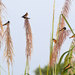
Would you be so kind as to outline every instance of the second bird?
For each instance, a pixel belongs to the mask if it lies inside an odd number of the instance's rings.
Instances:
[[[66,30],[66,27],[64,27],[59,31],[63,31]]]
[[[3,24],[3,26],[8,25],[9,25],[10,21],[6,22],[8,23]]]
[[[53,42],[57,43],[55,42],[57,42],[53,37]]]
[[[70,37],[68,38],[72,38],[75,37],[75,34]]]
[[[21,17],[25,19],[31,19],[27,17],[28,15],[27,11],[26,14]]]

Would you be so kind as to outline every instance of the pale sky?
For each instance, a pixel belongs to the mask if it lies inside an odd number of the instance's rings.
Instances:
[[[53,2],[54,0],[2,0],[4,4],[7,8],[7,10],[6,10],[8,14],[4,13],[5,18],[6,20],[3,19],[3,23],[6,23],[9,19],[10,23],[10,30],[13,43],[14,47],[14,51],[13,49],[15,55],[14,56],[13,73],[13,75],[24,75],[24,73],[26,62],[25,50],[26,46],[26,39],[24,25],[24,19],[20,17],[22,16],[27,12],[30,14],[28,15],[31,19],[29,21],[31,26],[33,37],[33,51],[31,56],[30,65],[30,75],[35,75],[34,72],[34,71],[38,66],[39,68],[39,64],[43,69],[44,66],[48,64],[49,61],[50,39],[51,26],[52,24]],[[55,0],[55,21],[54,33],[54,37],[57,37],[55,36],[56,32],[57,26],[59,20],[59,16],[61,12],[62,8],[63,5],[65,0]],[[75,25],[74,24],[75,8],[75,1],[73,0],[72,3],[69,14],[69,18],[68,20],[72,28],[74,29]],[[61,54],[70,48],[67,47],[70,45],[70,44],[72,40],[71,38],[69,41],[69,37],[64,43],[64,44],[61,49]],[[1,62],[0,63],[7,73],[8,70],[7,69],[7,65],[6,60],[4,61],[2,60],[3,50],[4,50],[3,47],[0,53],[1,60],[0,60]],[[5,74],[3,70],[2,71],[2,75],[7,75],[7,74],[6,72]],[[69,29],[67,25],[66,24],[67,29]],[[12,69],[10,66],[11,70],[9,71],[12,71]]]

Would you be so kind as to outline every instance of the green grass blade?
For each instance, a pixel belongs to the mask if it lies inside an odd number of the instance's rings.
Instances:
[[[56,75],[58,75],[59,72],[60,64],[65,54],[69,52],[70,51],[65,51],[67,52],[63,53],[61,57],[57,66],[57,70]]]
[[[74,33],[70,25],[67,20],[63,14],[61,14],[64,19],[66,22],[68,26],[73,34],[74,36]]]
[[[1,65],[0,64],[0,68],[5,72],[6,72]]]
[[[68,53],[65,58],[64,61],[64,68],[68,63],[69,65],[69,58],[68,60],[69,56],[69,53]]]
[[[72,66],[70,67],[65,70],[62,70],[64,71],[60,74],[63,75],[70,69],[73,68]]]
[[[55,0],[54,0],[53,11],[53,15],[52,26],[52,32],[50,40],[50,55],[52,53],[53,49],[53,39],[54,27],[54,20],[55,8]]]
[[[59,21],[57,31],[57,43],[58,41],[59,36],[60,24],[61,20],[61,16],[60,14]]]
[[[40,75],[42,75],[41,69],[39,64],[39,69]]]
[[[57,71],[56,75],[58,75],[60,66],[60,64],[65,54],[71,52],[75,46],[73,46],[72,49],[71,49],[68,51],[67,51],[64,53],[62,55],[57,66]]]
[[[53,13],[52,26],[52,33],[50,37],[50,59],[51,61],[51,56],[53,49],[53,39],[54,27],[54,21],[55,9],[55,0],[54,0],[53,9]],[[51,71],[50,69],[50,73],[51,75]],[[51,65],[51,64],[50,63],[50,65]]]
[[[26,66],[25,69],[24,75],[26,75]]]

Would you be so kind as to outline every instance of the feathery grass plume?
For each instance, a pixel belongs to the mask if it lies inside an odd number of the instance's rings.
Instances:
[[[7,9],[3,3],[2,4],[2,0],[0,0],[0,23],[1,33],[3,33],[4,32],[2,24],[2,17],[4,17],[2,14],[2,12],[6,12],[5,9]]]
[[[68,17],[68,15],[71,3],[71,0],[65,0],[64,6],[63,6],[61,14],[63,14],[67,19]],[[65,25],[65,21],[63,17],[61,17],[61,21],[60,28],[63,28]]]
[[[63,43],[67,36],[69,35],[70,31],[69,30],[61,32],[61,30],[59,33],[59,30],[63,28],[65,26],[65,22],[64,18],[60,15],[59,20],[59,22],[56,35],[57,36],[56,40],[57,38],[57,42],[58,43],[54,44],[54,48],[52,53],[52,57],[53,57],[51,60],[52,65],[51,66],[55,63],[58,55],[58,51],[60,55],[60,50]],[[69,9],[70,9],[71,0],[65,0],[65,3],[63,9],[61,13],[64,14],[65,17],[68,18]]]
[[[64,18],[68,18],[68,15],[71,3],[71,0],[65,0],[64,6],[63,6],[61,14],[62,14],[66,17]],[[61,19],[59,23],[60,24],[58,28],[60,29],[57,29],[57,31],[58,33],[58,30],[63,28],[65,25],[65,21],[63,17],[62,15],[60,18]],[[63,35],[65,34],[63,33],[62,32],[62,36],[60,31],[57,35],[57,32],[56,35],[57,37],[58,35],[59,34],[58,40],[59,38],[60,40],[60,36],[61,34],[62,39],[61,43],[63,43],[64,39]],[[61,45],[60,44],[60,46],[61,46]],[[60,51],[59,50],[59,52],[60,52]]]
[[[7,12],[5,10],[6,8],[4,4],[3,5],[2,0],[0,0],[0,51],[1,49],[2,37],[2,35],[4,32],[2,24],[2,18],[4,17],[5,18],[2,14],[2,12]]]
[[[33,49],[32,39],[32,35],[31,28],[29,22],[29,21],[26,17],[24,25],[26,32],[26,55],[27,59],[26,63],[26,67],[25,72],[26,70],[29,75],[29,60],[31,57],[31,53]],[[24,72],[24,74],[25,74],[25,73]]]
[[[69,36],[69,35],[71,31],[69,30],[67,30],[59,33],[61,33],[59,36],[58,43],[57,41],[55,45],[54,43],[54,48],[52,53],[51,66],[53,66],[56,62],[57,57],[58,55],[58,51],[60,51],[62,45],[65,40],[66,40],[67,36]],[[63,40],[63,38],[64,38],[64,39]]]
[[[9,70],[10,62],[12,66],[13,64],[13,54],[14,56],[13,50],[13,46],[11,37],[10,33],[10,29],[9,24],[8,24],[3,36],[3,38],[5,41],[5,47],[3,57],[6,58],[8,67],[8,75],[10,75],[10,72]]]
[[[26,51],[27,59],[30,59],[31,57],[31,53],[33,48],[32,39],[32,35],[31,28],[29,22],[28,18],[27,20],[26,18],[24,26],[26,31]]]

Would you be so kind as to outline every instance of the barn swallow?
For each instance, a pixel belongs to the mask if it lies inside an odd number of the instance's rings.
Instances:
[[[28,15],[27,11],[25,15],[22,16],[26,17],[28,16]]]
[[[27,13],[21,17],[25,19],[31,19],[27,17],[28,15],[28,13]]]
[[[53,41],[56,43],[57,42],[53,37]]]
[[[6,22],[8,23],[3,24],[3,26],[8,25],[9,25],[10,21]]]
[[[70,37],[68,38],[72,38],[75,37],[75,34]]]
[[[66,27],[64,27],[59,31],[63,31],[66,30]]]
[[[64,69],[64,70],[69,68],[70,66],[70,64],[68,64]]]

